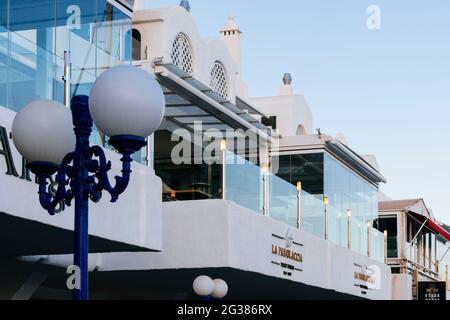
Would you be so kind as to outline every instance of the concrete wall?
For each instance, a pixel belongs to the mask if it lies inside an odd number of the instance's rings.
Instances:
[[[165,203],[163,207],[164,215],[164,250],[160,253],[130,253],[102,254],[102,263],[97,271],[123,271],[214,268],[225,267],[254,272],[282,279],[286,279],[369,299],[391,299],[391,279],[390,268],[385,265],[304,232],[293,229],[284,224],[241,207],[231,202],[219,200]],[[286,258],[273,253],[274,248],[288,249],[302,256],[302,262]],[[370,274],[370,282],[355,278],[355,273],[362,276]],[[294,266],[295,270],[284,269],[281,264]],[[284,274],[289,271],[291,275]]]
[[[130,185],[116,204],[110,203],[110,198],[105,192],[99,204],[90,203],[89,229],[90,234],[102,238],[155,250],[162,250],[162,201],[161,196],[162,184],[160,178],[155,175],[154,170],[140,164],[133,163],[132,168],[133,172]],[[73,230],[73,206],[66,209],[63,213],[51,216],[40,206],[38,198],[38,186],[33,182],[21,179],[17,177],[5,174],[7,169],[5,157],[0,154],[0,211],[12,216],[68,230]],[[0,106],[0,126],[4,127],[9,134],[15,113]],[[107,157],[112,160],[113,168],[111,175],[111,183],[114,176],[120,173],[121,168],[120,155],[110,151],[106,150]],[[11,138],[9,143],[16,168],[20,176],[22,172],[22,159],[15,147]],[[20,237],[33,237],[33,234],[24,234]]]
[[[392,299],[395,300],[411,300],[413,299],[412,294],[412,276],[409,274],[393,274],[392,277]]]

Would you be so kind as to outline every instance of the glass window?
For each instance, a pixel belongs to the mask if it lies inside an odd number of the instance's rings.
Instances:
[[[0,0],[0,106],[6,106],[7,102],[8,74],[7,74],[9,63],[9,35],[7,23],[8,23],[8,0]]]
[[[10,62],[8,70],[9,87],[8,102],[9,108],[15,111],[19,110],[25,105],[35,99],[53,99],[53,81],[55,77],[54,68],[55,61],[52,54],[54,47],[54,31],[55,19],[54,0],[44,0],[40,1],[25,0],[21,1],[9,1],[10,11],[9,23],[10,35]]]
[[[278,176],[295,186],[296,186],[298,182],[302,182],[302,187],[305,192],[318,196],[318,198],[322,199],[324,186],[323,153],[316,154],[303,154],[280,156],[279,161],[279,170],[277,174]]]
[[[134,29],[132,29],[132,48],[127,50],[127,52],[132,52],[132,60],[134,61],[138,61],[142,60],[142,43],[141,34],[138,30]]]
[[[375,220],[378,215],[378,208],[377,189],[368,182],[345,167],[331,156],[325,153],[324,158],[324,183],[323,192],[330,198],[330,205],[342,212],[346,212],[348,209],[352,209],[352,216],[366,222]]]
[[[130,33],[127,31],[131,30],[131,19],[124,13],[105,0],[98,0],[98,22],[96,26],[96,33],[97,57],[98,71],[97,75],[108,68],[122,63],[126,56],[129,57],[129,53],[125,54],[126,48],[131,48],[132,40]]]
[[[98,16],[97,5],[97,1],[87,0],[80,0],[76,1],[70,0],[56,0],[56,10],[57,14],[56,21],[56,45],[55,52],[58,57],[63,57],[65,51],[71,51],[72,75],[72,95],[78,95],[82,94],[88,95],[95,79],[96,71],[96,44],[94,40],[96,30],[95,25]],[[62,101],[63,95],[63,83],[58,76],[57,83],[57,93],[55,99]],[[60,65],[58,74],[63,74],[63,65]]]
[[[388,235],[387,244],[387,250],[388,248],[387,257],[390,258],[398,258],[398,254],[397,233],[398,235],[397,226],[397,217],[380,217],[375,225],[377,225],[378,230],[381,232],[387,231]]]

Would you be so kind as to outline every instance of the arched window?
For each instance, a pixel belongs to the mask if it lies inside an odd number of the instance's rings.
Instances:
[[[142,60],[141,52],[142,53],[141,33],[138,30],[134,29],[132,29],[132,59],[133,61],[137,61]]]
[[[297,128],[297,134],[298,136],[303,135],[305,135],[306,134],[306,130],[304,126],[300,124]]]
[[[226,99],[228,98],[228,84],[226,71],[224,67],[220,62],[216,61],[211,72],[211,77],[210,86],[213,91],[222,97]]]
[[[189,39],[183,33],[179,33],[176,38],[173,44],[172,49],[171,60],[172,58],[172,63],[178,67],[182,70],[191,75],[193,74],[193,59],[191,47]]]

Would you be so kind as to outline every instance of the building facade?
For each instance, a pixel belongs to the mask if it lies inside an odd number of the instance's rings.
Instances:
[[[153,9],[142,8],[139,0],[134,7],[132,1],[71,1],[67,0],[29,1],[0,0],[1,69],[0,88],[0,169],[6,174],[0,175],[0,195],[7,195],[0,200],[1,276],[0,298],[63,299],[71,297],[66,287],[66,268],[71,265],[71,210],[54,217],[47,217],[39,206],[32,177],[9,137],[12,121],[17,111],[34,99],[45,98],[63,102],[64,53],[70,51],[72,59],[71,95],[87,94],[98,75],[109,67],[130,63],[154,75],[164,91],[166,106],[164,121],[154,136],[148,138],[148,149],[135,159],[132,183],[123,198],[114,206],[105,201],[92,205],[90,262],[92,299],[197,299],[192,290],[192,280],[203,274],[228,281],[230,299],[389,299],[407,296],[393,291],[409,289],[394,285],[386,249],[390,238],[385,236],[386,224],[379,216],[378,195],[380,185],[386,182],[373,158],[360,155],[348,146],[343,135],[336,137],[313,131],[313,115],[304,96],[294,93],[291,75],[286,72],[277,97],[250,97],[242,77],[241,44],[243,34],[233,16],[229,16],[215,39],[205,39],[201,35],[187,5]],[[107,139],[98,132],[93,142],[109,149]],[[106,150],[117,171],[118,157],[113,151]],[[34,289],[23,293],[22,286]]]

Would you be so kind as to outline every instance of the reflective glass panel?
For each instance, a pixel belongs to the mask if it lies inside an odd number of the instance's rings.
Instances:
[[[267,177],[269,185],[269,216],[277,220],[285,223],[295,228],[297,227],[297,189],[293,185],[278,177],[274,175],[270,175]]]
[[[231,152],[226,151],[225,170],[225,198],[236,203],[257,213],[262,213],[262,182],[263,182],[261,169],[254,164],[238,156]]]

